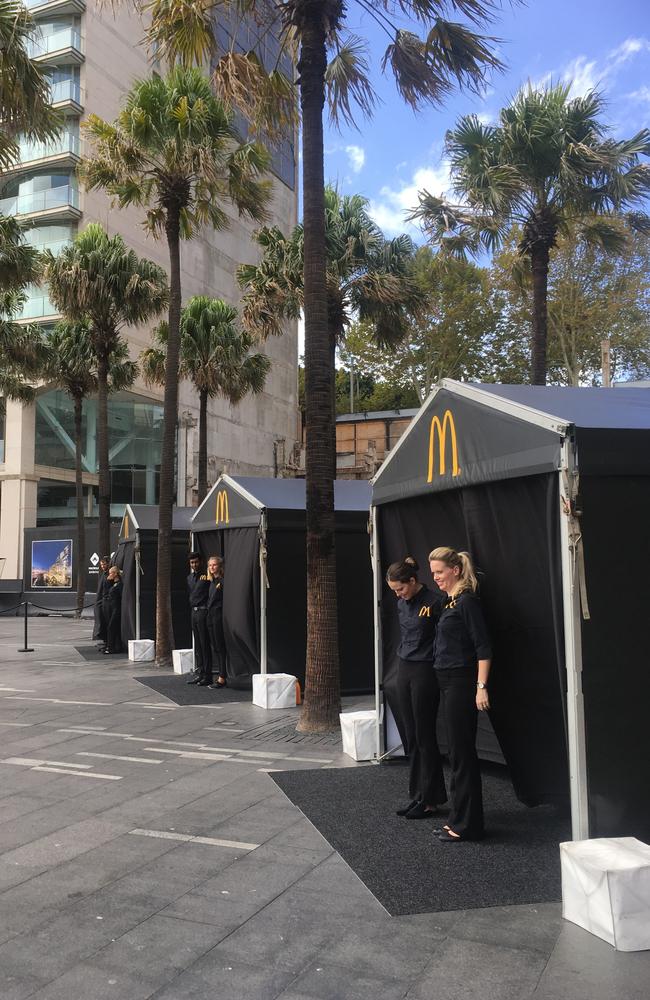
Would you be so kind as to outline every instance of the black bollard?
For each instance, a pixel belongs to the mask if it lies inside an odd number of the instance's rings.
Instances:
[[[18,649],[18,652],[33,652],[35,649],[28,647],[28,603],[30,602],[24,601],[24,647]]]

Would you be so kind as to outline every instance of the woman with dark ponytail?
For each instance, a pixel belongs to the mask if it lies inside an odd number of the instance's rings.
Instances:
[[[418,581],[418,563],[408,555],[404,560],[390,565],[386,577],[388,585],[398,599],[397,607],[400,628],[399,661],[397,680],[398,698],[405,729],[410,766],[409,783],[410,802],[396,813],[409,819],[421,819],[434,817],[438,807],[446,802],[447,797],[436,733],[436,722],[440,696],[433,664],[434,639],[442,601],[431,590]]]
[[[476,748],[477,712],[489,710],[488,681],[492,651],[479,600],[476,594],[477,579],[469,554],[446,547],[437,547],[429,555],[430,567],[435,583],[446,596],[438,625],[435,644],[434,667],[441,693],[443,713],[447,732],[451,770],[451,807],[447,825],[436,831],[440,840],[450,843],[465,840],[481,840],[484,834],[481,776]]]

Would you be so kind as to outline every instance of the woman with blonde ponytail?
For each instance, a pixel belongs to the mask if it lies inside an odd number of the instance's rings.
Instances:
[[[476,594],[478,584],[471,558],[467,552],[460,552],[448,547],[437,547],[428,556],[434,581],[445,597],[437,629],[434,652],[434,666],[441,694],[441,701],[446,725],[452,777],[450,785],[451,808],[447,824],[436,832],[441,841],[449,843],[483,838],[484,830],[481,778],[476,746],[477,712],[489,710],[489,699],[487,687],[492,655],[491,646],[479,600]]]

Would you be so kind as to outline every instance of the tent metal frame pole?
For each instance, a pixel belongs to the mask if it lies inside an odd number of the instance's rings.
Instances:
[[[384,754],[384,746],[382,716],[383,700],[381,688],[381,680],[383,667],[382,652],[382,637],[380,607],[382,588],[377,525],[378,526],[377,508],[373,505],[370,509],[371,541],[371,557],[373,576],[373,601],[374,635],[375,685],[375,706],[376,758],[378,763]]]
[[[140,540],[139,531],[136,529],[135,540],[135,596],[135,639],[140,641],[141,635],[140,606],[140,596],[141,588],[140,577],[141,573],[140,552]]]
[[[266,515],[263,511],[260,516],[259,541],[260,549],[259,553],[260,563],[260,670],[262,675],[267,675],[267,592],[266,555]]]
[[[566,511],[566,503],[570,498],[565,497],[564,472],[570,484],[575,474],[575,462],[572,442],[565,438],[562,447],[561,468],[558,474],[562,583],[565,656],[567,683],[567,721],[572,837],[574,841],[589,838],[589,822],[587,784],[584,703],[582,685],[582,657],[580,596],[575,555],[572,551],[569,529],[569,515]]]

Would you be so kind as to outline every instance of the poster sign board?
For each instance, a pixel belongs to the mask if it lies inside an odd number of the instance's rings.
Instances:
[[[73,581],[73,542],[71,538],[65,539],[36,539],[32,541],[30,582],[32,589],[46,590],[57,589],[72,589]]]

